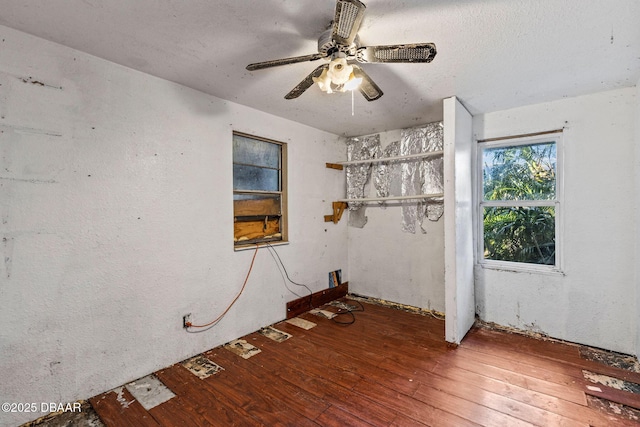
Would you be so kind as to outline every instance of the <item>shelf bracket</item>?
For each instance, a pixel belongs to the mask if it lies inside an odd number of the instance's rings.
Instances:
[[[341,218],[344,211],[347,207],[347,203],[345,202],[341,202],[337,201],[339,202],[333,202],[332,204],[333,210],[333,214],[331,215],[325,215],[324,218],[324,222],[332,222],[335,224],[337,224]]]
[[[326,163],[326,168],[328,168],[338,170],[343,170],[343,166],[342,164],[332,163]]]

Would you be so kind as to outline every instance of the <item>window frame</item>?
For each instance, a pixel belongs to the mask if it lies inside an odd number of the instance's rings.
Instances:
[[[258,136],[237,131],[232,131],[232,196],[232,207],[234,227],[234,240],[233,242],[234,250],[242,250],[250,248],[254,248],[258,245],[266,245],[264,244],[277,245],[288,244],[287,221],[288,216],[287,195],[287,144],[282,142]],[[234,141],[236,136],[279,146],[280,153],[279,178],[279,190],[275,191],[251,190],[235,190],[235,184],[234,168],[235,164],[248,166],[263,167],[259,165],[248,165],[241,163],[235,161],[234,148],[233,149]],[[235,226],[237,219],[235,208],[235,194],[258,195],[275,195],[280,197],[280,205],[279,226],[281,235],[279,239],[253,239],[249,241],[236,241]],[[265,165],[264,169],[274,169]]]
[[[563,274],[563,215],[564,163],[563,134],[561,130],[551,132],[543,132],[529,136],[518,136],[480,140],[477,141],[476,158],[476,188],[475,192],[476,200],[476,229],[477,233],[476,246],[476,264],[484,268],[521,272],[556,274]],[[491,207],[542,207],[544,206],[553,206],[555,211],[555,265],[549,265],[500,260],[484,259],[484,208]],[[550,200],[512,200],[484,201],[483,153],[487,149],[526,146],[554,142],[556,149],[556,185],[555,198]]]

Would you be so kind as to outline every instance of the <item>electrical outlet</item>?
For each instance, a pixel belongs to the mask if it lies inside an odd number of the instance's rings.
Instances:
[[[191,313],[190,313],[183,316],[183,328],[188,328],[188,325],[191,321]]]

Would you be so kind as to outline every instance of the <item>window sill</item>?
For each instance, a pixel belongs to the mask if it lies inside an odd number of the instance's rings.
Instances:
[[[527,264],[511,262],[498,262],[500,261],[488,262],[486,261],[475,264],[482,269],[492,270],[515,273],[520,273],[535,274],[557,276],[565,276],[565,273],[557,267]]]
[[[282,246],[287,245],[290,243],[287,241],[277,241],[273,242],[263,242],[255,244],[238,245],[234,246],[234,250],[235,252],[248,250],[254,250],[256,249],[256,245],[261,248],[269,245],[272,246]]]

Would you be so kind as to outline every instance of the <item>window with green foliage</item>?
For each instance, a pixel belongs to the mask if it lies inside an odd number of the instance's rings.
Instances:
[[[480,235],[479,244],[480,248],[479,261],[486,264],[499,264],[503,262],[529,264],[559,268],[558,239],[560,205],[558,157],[560,140],[558,134],[550,137],[524,138],[479,143],[479,182],[480,218],[479,225]]]
[[[265,242],[286,241],[286,144],[252,136],[233,132],[233,189],[234,211],[234,245],[238,247]]]

